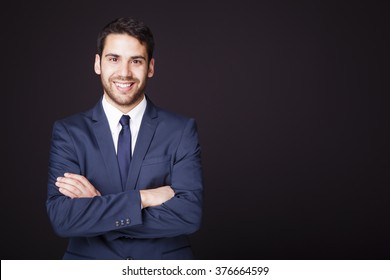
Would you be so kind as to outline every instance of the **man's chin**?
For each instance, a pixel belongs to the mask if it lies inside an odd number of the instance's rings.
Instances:
[[[115,102],[122,106],[132,106],[139,103],[143,98],[143,94],[137,94],[135,95],[130,93],[124,94],[123,93],[121,94],[116,95]]]

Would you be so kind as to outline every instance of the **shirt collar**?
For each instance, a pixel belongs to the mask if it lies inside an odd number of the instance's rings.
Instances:
[[[118,128],[119,121],[123,114],[124,115],[121,111],[112,105],[107,101],[105,96],[103,96],[102,100],[102,104],[103,108],[108,120],[111,131],[116,131],[114,130]],[[144,113],[146,109],[147,102],[145,96],[144,96],[142,101],[135,107],[132,110],[125,114],[125,115],[129,115],[132,121],[136,123],[140,123],[142,119]]]

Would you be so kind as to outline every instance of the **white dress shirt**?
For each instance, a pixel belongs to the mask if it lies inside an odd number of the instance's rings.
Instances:
[[[119,122],[120,118],[125,114],[123,113],[112,105],[106,100],[105,96],[103,96],[102,101],[102,106],[108,120],[112,136],[113,141],[115,148],[116,153],[117,151],[117,147],[119,134],[122,128],[121,124]],[[144,112],[145,112],[147,103],[145,96],[142,101],[135,107],[129,112],[124,115],[130,115],[130,127],[132,139],[131,140],[132,147],[131,148],[132,154],[133,154],[140,127]]]

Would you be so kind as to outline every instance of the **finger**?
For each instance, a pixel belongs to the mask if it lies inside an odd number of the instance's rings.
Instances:
[[[73,178],[59,177],[57,178],[57,182],[60,182],[65,184],[70,185],[78,189],[82,192],[87,188],[78,180]]]
[[[58,189],[60,193],[64,195],[65,196],[69,197],[73,199],[73,198],[77,198],[78,197],[77,194],[74,193],[65,188],[61,187],[58,188]]]
[[[71,192],[79,198],[84,197],[88,197],[101,196],[100,192],[96,189],[95,189],[93,185],[89,183],[89,181],[83,176],[75,174],[66,173],[66,177],[58,177],[56,181],[65,185],[60,185],[66,189]]]
[[[65,173],[64,176],[66,178],[70,178],[72,179],[80,182],[84,185],[90,184],[88,180],[83,176],[78,174],[72,173]]]
[[[73,195],[71,196],[75,196],[77,197],[81,195],[82,193],[82,191],[78,188],[74,186],[63,182],[58,181],[54,184],[59,188],[67,191],[67,193],[72,193]]]
[[[78,197],[74,194],[63,188],[59,188],[59,192],[63,194],[63,195],[73,199]]]
[[[91,184],[87,178],[81,175],[73,173],[66,173],[63,175],[67,178],[71,178],[82,184],[85,188],[89,189],[89,190],[94,192],[95,191],[95,187]]]

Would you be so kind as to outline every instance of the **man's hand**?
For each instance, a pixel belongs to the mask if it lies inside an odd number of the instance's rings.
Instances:
[[[58,177],[56,184],[62,194],[71,198],[91,198],[95,196],[101,196],[100,192],[83,176],[81,175],[70,173],[65,173],[63,177]],[[169,186],[156,187],[158,188],[141,190],[140,192],[142,208],[150,207],[154,206],[158,206],[164,203],[173,197],[174,197],[174,193],[173,189]]]
[[[63,177],[58,177],[56,183],[55,183],[59,190],[62,194],[71,198],[91,198],[95,196],[101,196],[100,192],[83,176],[77,174],[69,173],[65,173]]]
[[[158,188],[150,189],[140,190],[140,192],[142,208],[150,207],[154,206],[158,206],[164,203],[173,197],[174,197],[174,193],[173,189],[169,186],[163,186]]]

